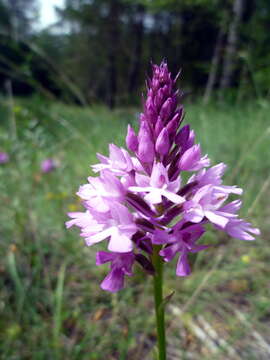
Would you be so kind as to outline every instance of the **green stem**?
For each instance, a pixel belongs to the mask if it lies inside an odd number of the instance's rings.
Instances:
[[[153,264],[155,268],[154,283],[154,294],[155,304],[156,324],[157,328],[158,350],[158,360],[166,360],[166,348],[165,325],[164,311],[163,296],[163,261],[159,253],[161,246],[155,244],[152,257]]]

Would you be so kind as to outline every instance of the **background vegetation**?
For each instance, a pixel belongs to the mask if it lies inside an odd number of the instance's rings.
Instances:
[[[137,121],[145,77],[151,63],[166,58],[174,75],[182,67],[179,85],[186,94],[186,121],[196,130],[197,140],[214,163],[223,162],[228,164],[225,182],[245,188],[243,214],[262,230],[262,235],[254,242],[244,242],[211,232],[205,242],[214,244],[208,251],[200,253],[193,265],[193,275],[185,279],[176,278],[174,265],[167,267],[165,294],[175,291],[168,306],[168,323],[169,360],[190,359],[270,359],[269,262],[270,258],[269,239],[270,210],[269,203],[270,172],[269,141],[270,134],[269,69],[269,39],[270,3],[266,0],[251,1],[169,0],[110,0],[67,0],[64,8],[58,10],[59,22],[50,28],[38,30],[37,2],[33,0],[0,0],[0,150],[9,153],[10,162],[0,165],[0,199],[2,206],[0,217],[0,358],[6,360],[15,359],[152,360],[154,356],[155,335],[151,282],[137,268],[126,289],[113,296],[100,290],[99,284],[107,272],[106,266],[95,267],[94,250],[85,247],[77,231],[67,231],[64,226],[67,212],[82,209],[75,193],[90,173],[89,165],[96,162],[95,152],[107,153],[107,145],[111,141],[123,146],[126,126]],[[58,161],[59,167],[54,172],[43,174],[40,169],[41,161],[50,157]]]
[[[58,22],[45,29],[38,26],[38,0],[0,0],[0,87],[4,93],[6,80],[12,78],[14,93],[24,95],[38,91],[47,97],[56,98],[85,105],[98,102],[111,106],[136,103],[143,88],[145,75],[149,69],[150,61],[159,62],[164,58],[168,60],[170,68],[175,74],[182,68],[182,83],[185,91],[193,97],[203,94],[205,102],[209,101],[214,89],[218,91],[220,101],[224,98],[240,101],[247,98],[257,98],[261,96],[269,96],[269,84],[270,80],[269,61],[270,48],[269,33],[270,5],[268,0],[83,0],[66,0],[64,7],[58,8]]]

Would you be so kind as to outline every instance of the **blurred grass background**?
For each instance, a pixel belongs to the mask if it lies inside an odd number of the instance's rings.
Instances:
[[[228,166],[224,181],[244,188],[242,214],[263,232],[254,243],[229,238],[212,230],[205,235],[204,242],[213,246],[193,259],[193,275],[184,279],[175,277],[175,263],[166,266],[165,296],[175,292],[167,306],[168,360],[192,359],[199,360],[270,360],[270,287],[269,283],[270,167],[269,145],[270,131],[270,55],[270,0],[154,0],[0,0],[0,152],[7,152],[11,161],[0,165],[0,341],[0,360],[154,360],[156,336],[154,320],[151,279],[136,269],[134,277],[127,279],[127,288],[114,296],[103,291],[98,287],[107,272],[106,265],[97,267],[95,263],[95,249],[87,248],[76,229],[67,231],[64,225],[68,212],[82,209],[75,194],[80,184],[84,184],[91,173],[90,164],[97,163],[96,152],[106,153],[110,141],[123,146],[127,124],[131,123],[136,127],[139,111],[140,95],[144,90],[145,75],[150,73],[150,63],[166,60],[173,75],[181,68],[180,87],[186,95],[186,122],[191,123],[204,152],[209,154],[213,164],[225,162]],[[51,157],[61,165],[50,173],[41,173],[41,161]]]
[[[10,163],[0,165],[0,196],[2,207],[0,218],[0,287],[0,347],[1,359],[78,359],[82,360],[125,359],[135,360],[152,358],[155,341],[153,302],[151,295],[151,277],[146,278],[139,270],[128,280],[126,289],[114,295],[102,291],[98,286],[107,272],[106,266],[95,267],[95,249],[85,247],[77,231],[67,231],[64,226],[67,212],[79,210],[81,206],[75,194],[79,185],[84,183],[91,172],[89,165],[97,163],[95,152],[107,153],[107,146],[110,141],[123,146],[127,123],[136,124],[139,112],[137,108],[118,108],[110,111],[105,106],[79,107],[50,101],[36,96],[32,98],[1,99],[0,132],[0,146],[10,154]],[[225,180],[226,184],[236,184],[244,188],[242,216],[248,217],[263,233],[255,242],[240,241],[212,231],[205,236],[204,242],[214,244],[210,249],[199,254],[193,266],[193,275],[184,279],[175,277],[175,264],[170,263],[166,268],[165,295],[175,292],[168,306],[168,327],[169,359],[269,359],[269,297],[270,293],[269,280],[270,272],[268,264],[270,259],[269,238],[270,209],[269,205],[270,165],[269,149],[270,127],[269,121],[270,103],[266,100],[253,101],[236,105],[210,103],[205,105],[199,100],[187,105],[185,121],[196,130],[196,141],[201,143],[204,153],[208,153],[214,164],[221,162],[228,164]],[[60,166],[54,172],[43,174],[40,170],[40,162],[49,156],[59,160]]]

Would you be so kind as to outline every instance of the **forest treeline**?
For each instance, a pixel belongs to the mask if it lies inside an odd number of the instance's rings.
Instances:
[[[149,71],[150,62],[159,62],[166,58],[173,73],[182,70],[181,80],[183,88],[191,97],[202,95],[206,103],[214,96],[220,100],[229,99],[238,101],[255,97],[270,96],[270,0],[66,0],[63,8],[57,8],[58,21],[48,28],[40,30],[38,23],[38,0],[0,0],[0,89],[3,94],[10,90],[16,95],[29,95],[37,92],[48,97],[84,105],[96,102],[106,103],[111,107],[121,104],[129,104],[138,101],[138,95],[143,91],[145,74]]]

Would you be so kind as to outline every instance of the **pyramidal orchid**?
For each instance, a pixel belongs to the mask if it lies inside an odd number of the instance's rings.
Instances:
[[[133,267],[136,262],[148,273],[154,276],[154,292],[159,352],[159,359],[166,359],[163,295],[162,290],[162,266],[177,256],[176,275],[181,277],[190,275],[191,269],[188,259],[190,253],[202,251],[209,246],[198,242],[206,231],[206,225],[210,224],[216,229],[241,240],[254,240],[254,236],[260,234],[259,230],[238,217],[237,213],[242,205],[240,200],[229,201],[230,194],[241,195],[242,190],[235,186],[222,185],[222,177],[226,168],[223,163],[210,167],[210,159],[202,153],[200,145],[195,143],[195,134],[189,125],[182,126],[184,114],[183,106],[178,104],[182,94],[176,89],[176,79],[172,78],[166,63],[162,62],[160,66],[153,65],[153,73],[147,84],[147,95],[144,105],[144,110],[141,114],[138,134],[129,124],[126,139],[127,150],[113,144],[109,145],[109,157],[98,154],[99,163],[91,166],[97,177],[88,177],[88,183],[80,187],[77,194],[83,201],[85,212],[69,213],[70,220],[65,224],[68,228],[74,225],[80,228],[81,235],[89,247],[104,240],[107,245],[107,251],[98,251],[96,255],[96,265],[110,263],[110,271],[101,284],[101,289],[116,293],[124,287],[125,276],[133,276]],[[183,183],[182,173],[190,174],[187,182]]]

